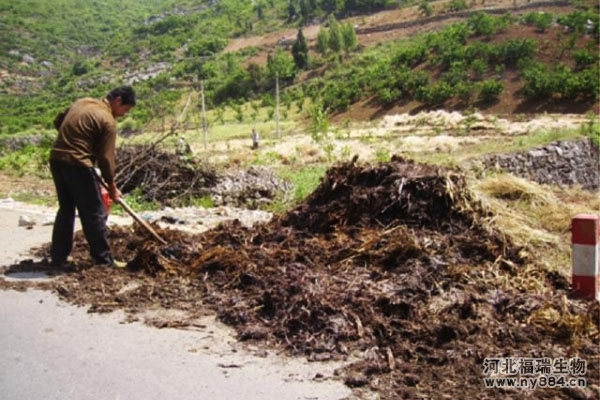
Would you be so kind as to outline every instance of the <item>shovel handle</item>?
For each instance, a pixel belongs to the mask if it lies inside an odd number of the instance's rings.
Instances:
[[[163,239],[162,239],[154,229],[143,219],[133,211],[127,203],[123,200],[119,198],[117,202],[121,207],[133,217],[135,221],[136,221],[141,225],[159,242],[164,245],[168,243]]]
[[[133,217],[133,219],[141,225],[161,244],[165,245],[168,243],[159,236],[157,232],[128,205],[121,197],[116,202],[128,213]],[[107,183],[100,177],[102,176],[97,175],[99,181],[103,187],[107,190],[109,189]]]

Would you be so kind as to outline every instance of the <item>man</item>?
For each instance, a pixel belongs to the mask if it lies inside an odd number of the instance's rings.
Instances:
[[[256,150],[259,146],[259,135],[255,128],[254,129],[253,127],[251,136],[252,142],[252,149]]]
[[[135,92],[130,86],[115,88],[103,99],[85,98],[75,101],[63,116],[56,117],[55,124],[59,133],[50,154],[50,166],[57,194],[59,207],[53,228],[51,250],[51,262],[53,266],[60,266],[64,264],[72,249],[75,218],[75,210],[77,209],[85,237],[89,245],[91,258],[94,264],[122,268],[126,264],[113,259],[107,239],[106,226],[106,212],[101,195],[100,184],[94,168],[97,165],[108,188],[109,197],[116,202],[122,196],[115,183],[115,160],[117,129],[116,119],[126,114],[136,103]]]

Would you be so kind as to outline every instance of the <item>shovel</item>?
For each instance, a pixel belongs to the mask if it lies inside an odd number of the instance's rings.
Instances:
[[[159,236],[157,232],[128,205],[122,198],[118,198],[120,199],[115,202],[118,204],[129,214],[133,217],[133,219],[141,225],[161,244],[165,245],[168,243]],[[104,180],[98,175],[97,176],[103,187],[108,191],[108,186]]]

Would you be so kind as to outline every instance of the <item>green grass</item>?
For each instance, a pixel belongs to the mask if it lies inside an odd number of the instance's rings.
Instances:
[[[593,131],[588,124],[584,124],[581,128],[575,129],[562,129],[540,130],[522,136],[496,135],[492,137],[482,138],[482,140],[476,143],[463,143],[457,148],[453,148],[450,150],[437,150],[413,152],[409,151],[402,152],[402,155],[420,162],[431,164],[453,167],[460,166],[469,161],[483,156],[487,154],[499,154],[525,151],[532,148],[544,146],[554,141],[573,140],[580,139],[587,136],[593,138]],[[390,148],[395,148],[394,141],[390,144]]]
[[[553,130],[546,131],[542,130],[534,132],[526,136],[517,138],[508,148],[502,151],[518,151],[528,149],[534,147],[543,146],[555,141],[564,140],[572,140],[580,138],[583,136],[579,130],[567,130],[551,129]]]
[[[320,183],[321,179],[325,175],[328,165],[311,165],[309,166],[297,166],[283,167],[278,170],[277,174],[280,178],[292,183],[293,187],[291,193],[285,198],[277,198],[267,209],[274,213],[282,213],[286,211],[304,200],[307,196],[313,192]]]

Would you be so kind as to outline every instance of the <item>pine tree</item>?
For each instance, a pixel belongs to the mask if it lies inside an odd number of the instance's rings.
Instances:
[[[310,8],[310,4],[308,0],[299,0],[299,5],[300,13],[302,17],[303,23],[307,23],[310,19],[312,15],[313,9]]]
[[[329,47],[329,34],[327,30],[322,28],[318,31],[316,46],[316,51],[321,54],[324,55],[327,51]]]
[[[329,47],[332,51],[336,53],[340,52],[343,48],[344,43],[340,27],[340,25],[336,19],[333,16],[330,20],[329,27],[330,25],[329,32]]]
[[[357,38],[356,32],[354,27],[351,23],[347,23],[342,26],[341,30],[342,32],[343,42],[343,46],[346,52],[348,53],[352,51],[356,48],[358,43]]]
[[[291,1],[288,2],[287,13],[288,13],[287,22],[291,22],[295,20],[296,18],[297,13],[296,8],[293,2]]]
[[[299,29],[296,40],[293,45],[291,51],[296,67],[300,69],[305,69],[308,65],[308,45],[306,40],[303,34],[302,29]]]

